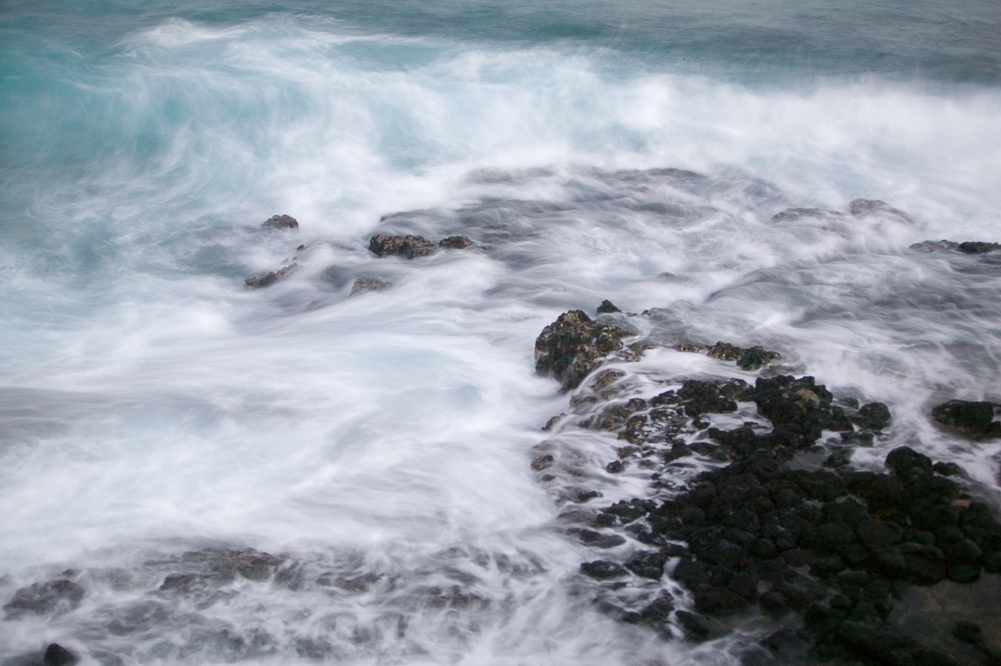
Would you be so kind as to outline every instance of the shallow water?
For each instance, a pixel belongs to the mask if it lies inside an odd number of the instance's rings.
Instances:
[[[12,659],[58,641],[93,663],[289,662],[527,664],[733,663],[752,636],[739,634],[699,647],[616,623],[600,611],[578,565],[595,553],[564,534],[568,497],[541,488],[530,466],[547,419],[569,409],[553,380],[533,374],[534,337],[562,312],[612,299],[651,342],[763,344],[841,394],[888,403],[896,419],[888,438],[854,455],[858,465],[875,464],[902,442],[963,466],[990,497],[997,492],[999,443],[965,443],[929,424],[929,406],[948,398],[1000,400],[996,379],[1001,353],[1000,260],[994,256],[910,252],[909,244],[929,239],[998,241],[1001,164],[1001,34],[992,2],[840,5],[769,2],[692,9],[679,3],[409,3],[136,5],[96,1],[79,5],[8,3],[0,11],[0,201],[0,584],[4,603],[25,585],[66,574],[88,592],[78,608],[0,621],[0,659]],[[731,365],[662,348],[625,367],[648,393],[683,375],[740,375]],[[411,261],[375,258],[366,248],[374,232],[470,236],[478,247]],[[206,547],[255,548],[284,557],[273,579],[219,578],[216,564],[182,555]],[[638,472],[583,480],[605,494],[587,507],[652,492]],[[575,448],[597,462],[615,453],[609,433],[567,430]],[[858,197],[884,200],[907,215],[849,216],[848,203]],[[296,263],[300,270],[271,288],[249,291],[243,278]],[[259,224],[277,212],[298,218],[298,233],[262,231]],[[358,276],[392,281],[392,290],[349,296]],[[210,576],[186,587],[159,589],[170,574]],[[772,219],[788,208],[835,211]]]

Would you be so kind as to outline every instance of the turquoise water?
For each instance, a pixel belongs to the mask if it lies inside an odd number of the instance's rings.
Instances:
[[[507,664],[733,664],[754,637],[740,632],[701,648],[617,623],[597,610],[577,565],[595,554],[563,534],[567,498],[546,493],[529,468],[545,420],[568,409],[554,382],[532,374],[534,337],[561,312],[612,300],[625,310],[665,309],[649,332],[659,339],[770,345],[835,389],[891,404],[895,434],[855,460],[868,465],[902,442],[963,465],[990,492],[997,492],[997,443],[971,447],[929,427],[926,407],[948,397],[1000,400],[1001,308],[996,261],[907,252],[908,244],[929,239],[1001,241],[1001,16],[992,2],[459,3],[226,3],[168,4],[7,2],[0,9],[0,541],[0,598],[69,569],[88,593],[77,609],[0,621],[0,659],[14,659],[58,640],[90,664],[289,662]],[[256,548],[284,556],[285,582],[238,581],[185,597],[158,590],[184,552],[205,547]],[[410,262],[375,258],[365,248],[375,232],[471,235],[481,249]],[[775,222],[773,215],[793,206],[844,210],[857,197],[885,200],[911,218],[825,216]],[[639,364],[652,378],[721,371],[665,351]],[[602,505],[649,492],[644,478],[598,476]],[[584,459],[602,460],[617,444],[605,433],[580,429],[571,438]],[[294,276],[266,290],[247,290],[244,278],[298,262]],[[382,581],[353,594],[317,582],[325,574]],[[299,219],[298,233],[261,232],[261,222],[283,212]],[[391,291],[350,296],[359,276],[391,281]],[[692,180],[663,168],[688,169],[706,177]]]

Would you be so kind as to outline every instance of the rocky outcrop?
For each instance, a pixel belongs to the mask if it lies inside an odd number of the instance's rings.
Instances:
[[[396,236],[389,236],[378,234],[370,238],[369,250],[379,258],[396,255],[411,259],[431,255],[436,251],[436,247],[422,236],[418,235]]]
[[[621,312],[621,310],[610,301],[606,299],[607,300],[603,300],[596,310],[597,314],[605,314]]]
[[[472,240],[465,236],[458,235],[447,237],[439,241],[438,246],[448,249],[465,249],[469,247],[473,244]]]
[[[30,614],[46,614],[61,610],[70,610],[78,606],[85,595],[84,588],[68,579],[56,579],[41,583],[35,583],[30,586],[17,590],[12,600],[3,606],[8,620]]]
[[[932,418],[942,425],[972,439],[979,439],[992,438],[1001,436],[1001,422],[995,420],[1001,413],[1001,405],[989,402],[975,402],[956,400],[952,400],[932,408]]]
[[[354,296],[360,294],[372,291],[383,291],[393,288],[391,282],[375,278],[365,278],[357,278],[353,284],[350,296]]]
[[[261,228],[275,229],[280,230],[298,230],[299,225],[296,219],[288,215],[274,215],[263,223],[262,222]]]
[[[577,387],[590,372],[597,367],[606,356],[623,348],[621,340],[632,334],[616,326],[594,322],[582,310],[575,310],[562,314],[556,321],[545,328],[536,340],[535,347],[536,371],[541,374],[550,374],[560,381],[564,391]]]
[[[245,281],[246,286],[252,288],[261,288],[270,286],[290,276],[299,268],[298,264],[294,263],[277,271],[265,273],[260,275],[248,277]]]

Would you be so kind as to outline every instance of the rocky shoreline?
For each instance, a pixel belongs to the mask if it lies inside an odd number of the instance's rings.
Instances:
[[[592,320],[580,310],[567,312],[542,331],[536,342],[536,371],[555,377],[564,392],[582,387],[569,399],[570,413],[590,414],[587,418],[553,417],[544,430],[584,428],[612,431],[625,444],[603,471],[616,475],[632,464],[649,471],[648,493],[593,511],[568,511],[563,516],[582,525],[569,528],[566,534],[596,548],[619,549],[623,555],[582,562],[581,573],[596,582],[596,603],[623,622],[650,625],[664,636],[699,641],[722,636],[733,623],[772,627],[770,635],[743,655],[745,663],[816,663],[891,665],[1001,664],[996,627],[989,627],[990,642],[976,622],[962,621],[948,627],[958,648],[950,655],[929,647],[891,622],[891,614],[912,586],[931,588],[946,580],[970,586],[1001,573],[1001,527],[994,507],[979,499],[965,472],[953,463],[936,462],[909,447],[897,447],[885,459],[886,472],[855,470],[850,463],[852,450],[883,436],[893,420],[886,404],[836,397],[812,377],[782,374],[780,355],[760,348],[744,349],[728,344],[678,346],[677,351],[706,353],[746,371],[767,367],[752,385],[740,378],[660,378],[681,386],[646,399],[631,396],[625,371],[600,368],[606,360],[632,361],[648,347],[621,326]],[[997,436],[996,404],[952,400],[933,409],[930,418],[957,435],[976,439]],[[558,470],[568,477],[587,478],[571,451],[551,442],[542,443],[531,465],[544,485],[559,483]],[[729,430],[710,426],[705,415],[736,413],[741,405],[759,418]],[[581,504],[601,493],[580,488],[556,496]],[[664,481],[686,466],[705,470],[677,483]],[[599,316],[620,311],[607,301],[599,309]]]

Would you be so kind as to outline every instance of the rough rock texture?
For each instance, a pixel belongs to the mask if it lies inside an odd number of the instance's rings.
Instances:
[[[849,207],[850,214],[856,217],[862,217],[880,214],[887,216],[898,218],[899,221],[909,223],[912,221],[910,217],[901,211],[880,200],[871,200],[858,198],[850,202]]]
[[[264,222],[261,226],[263,228],[267,228],[285,230],[297,230],[299,225],[296,219],[287,215],[275,215]]]
[[[956,430],[968,437],[975,439],[991,438],[1001,436],[1001,422],[995,421],[996,416],[1001,412],[1001,406],[990,402],[973,402],[957,400],[952,400],[932,408],[932,419],[943,425]]]
[[[370,239],[369,250],[379,258],[395,255],[403,256],[409,259],[431,255],[436,251],[436,247],[422,236],[386,236],[378,233]]]
[[[11,619],[30,614],[43,614],[61,610],[68,610],[76,607],[85,595],[85,590],[79,585],[69,580],[63,579],[58,579],[36,584],[17,590],[12,600],[3,606],[6,616]]]
[[[261,288],[269,286],[290,276],[299,268],[298,264],[294,263],[275,272],[270,272],[256,276],[246,277],[245,286],[252,288]]]
[[[602,314],[620,312],[622,311],[617,307],[610,301],[606,299],[598,306],[597,310],[597,314]]]
[[[375,278],[359,278],[355,280],[350,293],[351,296],[372,291],[381,291],[391,289],[393,285],[391,282]]]
[[[742,348],[723,342],[719,342],[705,349],[710,357],[722,360],[734,360],[741,369],[748,370],[756,370],[780,358],[778,353],[766,350],[759,346],[748,348]]]
[[[450,236],[439,241],[438,246],[448,249],[463,249],[467,248],[473,244],[472,240],[465,236],[458,235],[454,236]]]
[[[574,310],[563,314],[556,321],[545,328],[536,340],[535,347],[536,371],[541,374],[551,374],[561,382],[563,390],[575,388],[608,354],[623,349],[621,339],[631,334],[615,325],[600,324],[593,321],[581,310]]]

